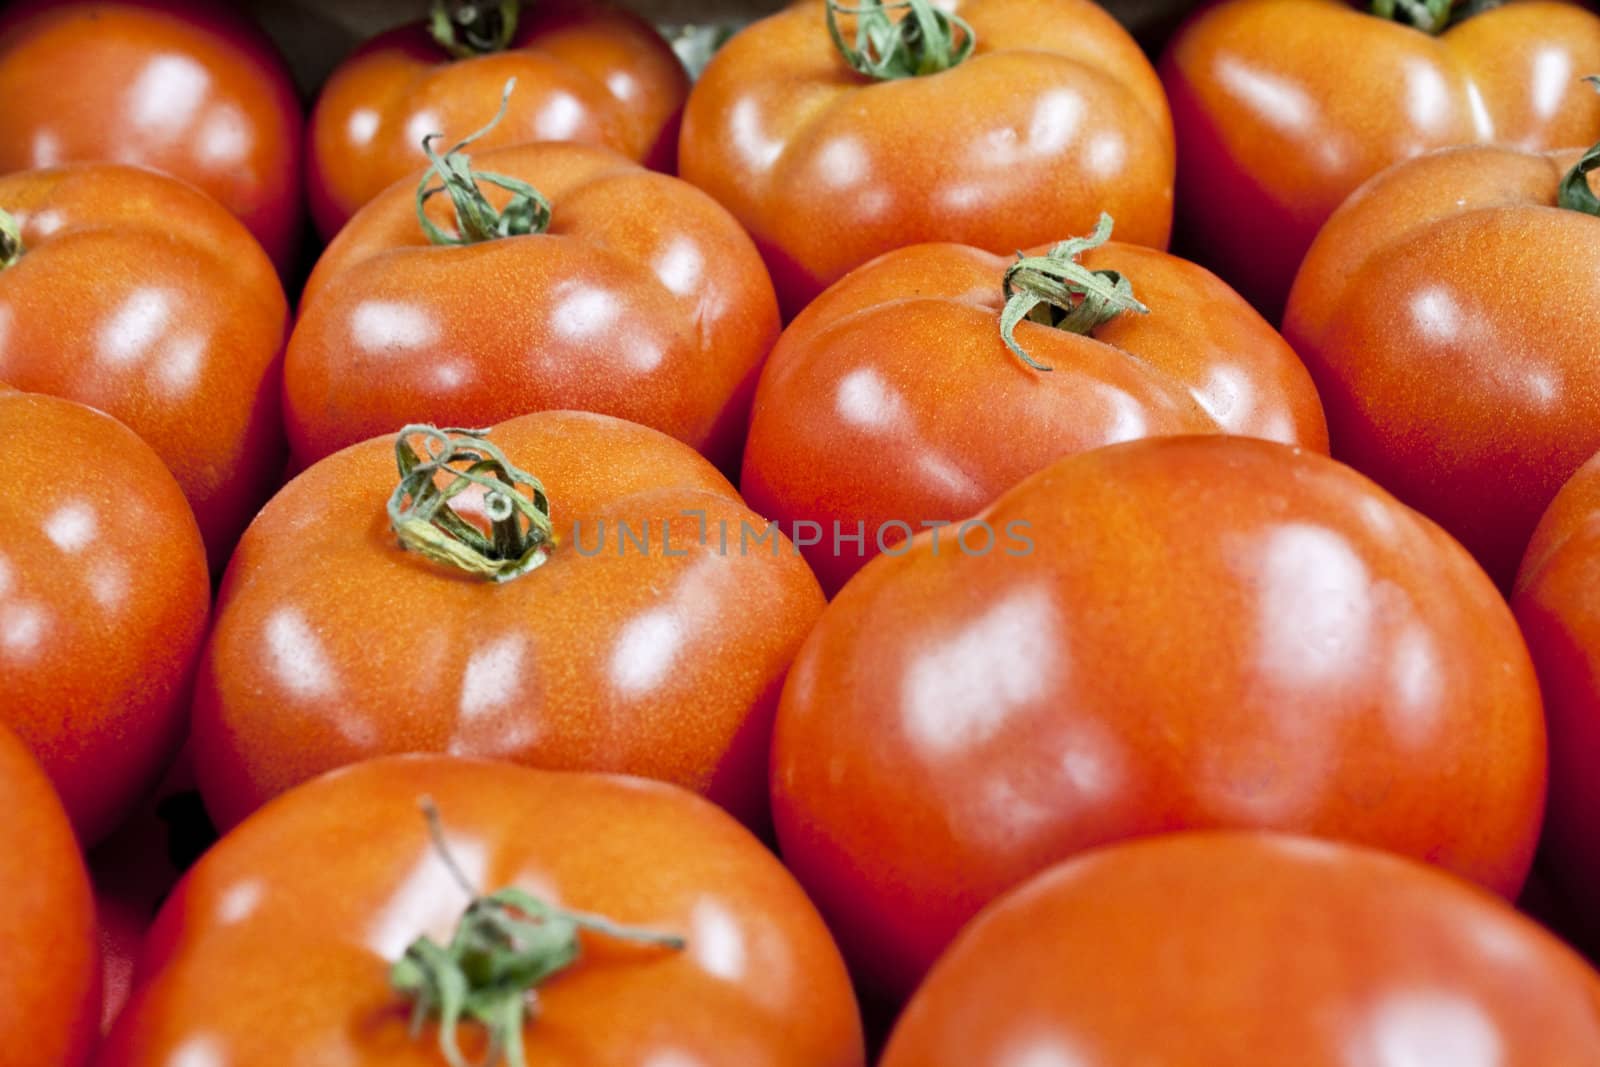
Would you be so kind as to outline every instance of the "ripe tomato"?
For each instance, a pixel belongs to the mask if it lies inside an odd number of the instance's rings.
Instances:
[[[1357,1065],[1456,1067],[1535,1067],[1593,1063],[1600,1045],[1600,977],[1566,946],[1504,904],[1425,866],[1368,850],[1271,834],[1211,833],[1175,835],[1108,848],[1054,868],[996,904],[963,933],[907,1008],[881,1067],[950,1067],[999,1063],[1118,1067],[1134,1064],[1255,1064],[1264,1067],[1353,1067]]]
[[[543,230],[532,195],[491,186],[488,178],[456,183],[462,196],[488,198],[476,207],[515,228],[512,236],[457,236],[467,231],[443,195],[430,201],[428,217],[448,243],[434,243],[417,218],[417,181],[400,182],[368,205],[334,240],[308,282],[286,360],[287,425],[293,452],[301,465],[414,420],[479,426],[541,409],[572,408],[611,414],[657,428],[698,448],[727,470],[735,470],[758,370],[779,331],[775,297],[757,252],[732,218],[706,195],[674,178],[648,171],[604,149],[546,143],[499,150],[472,157],[482,170],[532,184],[549,202]]]
[[[212,566],[219,570],[239,533],[279,479],[283,466],[280,353],[287,333],[288,307],[272,266],[242,225],[210,199],[172,178],[134,167],[86,164],[0,177],[0,377],[21,389],[60,395],[108,411],[138,433],[171,469],[196,515]],[[8,238],[5,212],[14,218],[22,250]]]
[[[0,452],[11,457],[0,504],[0,720],[28,743],[51,777],[80,836],[91,844],[113,828],[157,778],[181,739],[193,675],[205,632],[210,588],[203,543],[180,489],[154,452],[116,420],[78,404],[52,397],[9,391],[0,394]]]
[[[164,908],[149,939],[137,991],[97,1061],[99,1067],[150,1067],[193,1061],[247,1067],[337,1063],[349,1067],[417,1067],[442,1063],[435,1025],[408,1035],[411,1006],[385,976],[421,935],[443,944],[472,898],[445,861],[418,811],[419,797],[432,798],[446,843],[483,912],[483,894],[513,886],[552,905],[683,940],[678,949],[583,931],[580,958],[522,1004],[524,983],[513,989],[527,1066],[560,1067],[693,1063],[713,1067],[861,1067],[864,1058],[856,1006],[841,959],[809,901],[772,855],[730,818],[688,793],[658,783],[596,775],[539,772],[506,764],[439,757],[398,757],[365,763],[296,789],[248,820],[205,855]],[[458,1027],[464,1054],[482,1063],[483,1027],[466,1020]]]
[[[1580,250],[1600,243],[1600,219],[1580,210],[1557,210],[1558,186],[1577,153],[1533,154],[1501,148],[1448,149],[1398,166],[1367,184],[1329,221],[1305,260],[1289,303],[1284,334],[1308,364],[1326,406],[1334,454],[1367,474],[1458,537],[1502,586],[1509,586],[1538,518],[1566,479],[1600,446],[1600,375],[1595,338],[1600,335],[1600,273]]]
[[[1590,143],[1600,132],[1600,103],[1581,86],[1580,75],[1600,70],[1600,17],[1578,5],[1542,0],[1493,5],[1437,34],[1364,13],[1345,0],[1226,0],[1202,8],[1173,36],[1159,65],[1171,104],[1178,144],[1178,245],[1221,274],[1273,321],[1279,321],[1297,267],[1323,223],[1353,190],[1387,166],[1431,149],[1481,141],[1541,150]],[[1427,8],[1450,10],[1450,0],[1427,0]],[[1330,47],[1343,58],[1330,63]]]
[[[0,724],[0,841],[0,885],[6,892],[0,916],[0,1042],[0,1067],[78,1067],[85,1062],[96,1038],[99,1015],[100,976],[93,896],[73,831],[50,784],[25,747],[10,731]]]
[[[396,487],[396,438],[374,439],[330,457],[301,475],[265,508],[242,540],[220,594],[216,623],[200,673],[193,719],[195,763],[208,808],[221,827],[231,825],[272,796],[323,771],[383,753],[430,751],[498,757],[550,768],[615,771],[665,779],[706,794],[754,826],[764,823],[770,726],[784,672],[824,603],[813,576],[790,545],[746,508],[725,479],[688,448],[644,427],[592,414],[547,411],[496,426],[490,438],[512,462],[529,464],[558,522],[546,563],[511,580],[490,581],[403,550],[384,504]],[[400,449],[441,448],[440,440],[405,434]],[[494,555],[515,560],[538,544],[536,538]],[[462,456],[483,446],[461,439]]]
[[[300,188],[302,120],[298,98],[284,63],[266,37],[226,5],[182,0],[25,0],[0,18],[0,172],[51,167],[64,163],[103,161],[149,166],[183,178],[216,199],[246,225],[281,270],[292,266],[303,217]]]
[[[1352,471],[1319,455],[1243,437],[1149,438],[1067,458],[1022,482],[980,516],[990,535],[954,527],[864,567],[825,612],[793,664],[780,704],[774,742],[773,805],[781,849],[867,982],[904,997],[960,927],[987,902],[1048,865],[1097,844],[1178,828],[1259,827],[1353,840],[1428,859],[1511,897],[1525,879],[1538,835],[1545,783],[1545,741],[1537,682],[1510,612],[1480,568],[1445,534]]]
[[[1326,431],[1317,394],[1303,366],[1279,336],[1214,274],[1162,252],[1118,242],[1099,246],[1097,237],[1065,243],[1015,262],[968,246],[932,243],[896,250],[852,272],[809,306],[786,330],[764,368],[753,411],[740,488],[756,511],[792,523],[815,523],[817,541],[805,550],[826,591],[834,592],[870,558],[927,524],[971,516],[1018,481],[1061,456],[1128,439],[1163,434],[1230,432],[1279,440],[1326,452]],[[1021,352],[1007,351],[1005,316],[1023,313],[1042,296],[1046,322],[1022,319],[1012,335]],[[1132,285],[1128,295],[1114,288],[1119,277]],[[802,542],[811,531],[785,526]],[[1094,314],[1082,319],[1084,291]]]
[[[484,102],[493,100],[510,77],[517,78],[518,90],[507,119],[480,144],[484,149],[537,141],[572,141],[611,148],[656,170],[670,170],[675,161],[678,126],[689,78],[671,48],[644,19],[597,0],[540,0],[521,12],[517,3],[455,5],[477,19],[472,31],[457,23],[437,0],[433,20],[396,28],[367,42],[330,75],[311,117],[308,140],[308,187],[313,217],[324,239],[331,238],[357,210],[389,186],[427,164],[420,142],[428,133],[458,134],[481,124]]]
[[[1069,234],[1089,232],[1102,210],[1114,216],[1124,241],[1165,248],[1171,222],[1174,157],[1170,116],[1155,72],[1131,37],[1092,0],[955,0],[937,9],[919,0],[900,23],[876,0],[860,9],[808,0],[756,23],[734,37],[713,58],[689,97],[680,144],[680,173],[727,206],[756,240],[771,271],[787,319],[851,269],[888,250],[920,242],[952,241],[1006,254]],[[868,48],[856,68],[829,36],[833,17],[844,34],[900,35],[896,47]],[[929,19],[945,28],[939,36],[914,29]],[[878,75],[857,72],[878,60]]]

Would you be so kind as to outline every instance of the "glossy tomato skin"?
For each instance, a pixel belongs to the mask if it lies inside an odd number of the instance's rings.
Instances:
[[[332,243],[308,281],[286,359],[286,420],[293,453],[302,466],[345,446],[416,420],[478,427],[532,411],[565,408],[597,411],[652,426],[692,445],[728,471],[736,470],[757,374],[779,330],[775,297],[757,252],[733,219],[709,197],[675,178],[653,173],[605,149],[544,143],[473,154],[473,166],[531,182],[552,201],[550,231],[457,247],[430,245],[415,214],[417,175],[396,184],[367,206]],[[454,227],[446,197],[436,197],[429,208],[439,226]],[[492,202],[504,205],[507,193],[484,186]]]
[[[1517,1067],[1592,1063],[1600,1046],[1600,1026],[1594,1012],[1600,977],[1565,945],[1503,903],[1449,876],[1401,858],[1355,847],[1274,834],[1201,833],[1173,835],[1106,848],[1054,868],[998,902],[963,932],[906,1009],[881,1067],[951,1067],[982,1063],[1069,1063],[1081,1067],[1179,1063],[1201,1067],[1247,1063],[1268,1067],[1363,1067],[1370,1064],[1487,1064]]]
[[[1007,349],[1001,337],[1002,280],[1011,259],[959,244],[920,245],[893,251],[852,272],[812,303],[786,330],[762,371],[744,460],[741,490],[754,509],[786,523],[816,522],[825,533],[806,553],[825,589],[832,594],[877,551],[880,531],[887,548],[927,522],[959,520],[982,509],[1019,480],[1063,456],[1134,437],[1225,431],[1327,450],[1322,409],[1310,377],[1289,347],[1246,303],[1206,270],[1154,249],[1113,242],[1080,257],[1087,269],[1120,271],[1151,314],[1124,313],[1084,337],[1026,321],[1017,326],[1016,340],[1051,371],[1034,371]],[[863,541],[834,544],[834,524],[849,536],[864,529]]]
[[[620,1067],[678,1059],[718,1067],[860,1067],[864,1062],[855,1002],[841,960],[816,912],[777,860],[731,818],[682,790],[634,779],[535,771],[506,764],[433,757],[372,761],[322,778],[283,797],[243,824],[203,858],[164,908],[148,943],[139,990],[97,1061],[99,1067],[170,1064],[189,1043],[202,1044],[218,1067],[266,1067],[305,1062],[418,1067],[441,1063],[432,1025],[415,1040],[407,1035],[408,1007],[387,987],[387,966],[421,933],[443,942],[468,902],[433,850],[417,806],[420,796],[434,799],[453,852],[483,893],[515,885],[551,903],[687,939],[682,952],[629,946],[585,935],[580,962],[538,990],[539,1006],[525,1029],[527,1063],[557,1067]],[[483,1044],[467,1025],[462,1048],[476,1059]]]
[[[282,474],[284,447],[281,420],[281,355],[289,319],[285,297],[269,261],[241,224],[213,201],[175,179],[131,166],[85,164],[0,177],[0,206],[20,222],[25,252],[0,278],[0,378],[21,389],[55,394],[106,410],[139,434],[171,469],[196,515],[212,566],[220,571],[236,538]]]
[[[393,437],[376,438],[312,466],[270,503],[243,538],[220,593],[216,623],[200,673],[193,719],[195,764],[208,809],[221,827],[231,826],[270,797],[325,770],[383,753],[434,751],[504,758],[549,768],[612,771],[665,779],[706,794],[755,827],[763,824],[771,721],[785,670],[824,603],[815,580],[797,552],[783,538],[754,539],[767,528],[708,463],[683,445],[646,428],[590,413],[548,412],[508,421],[490,435],[508,457],[544,482],[561,542],[543,566],[506,584],[486,584],[401,551],[384,509],[396,482]]]
[[[1600,241],[1600,219],[1555,207],[1557,184],[1578,153],[1532,154],[1506,149],[1473,147],[1447,150],[1396,166],[1366,185],[1337,212],[1316,240],[1295,282],[1283,329],[1317,381],[1328,416],[1333,452],[1442,525],[1465,545],[1503,587],[1508,587],[1539,517],[1564,482],[1600,445],[1600,375],[1594,338],[1600,335],[1600,276],[1580,251]]]
[[[60,398],[11,391],[0,394],[0,449],[13,458],[0,499],[0,678],[4,679],[0,720],[29,744],[54,782],[81,838],[90,845],[111,830],[159,775],[181,738],[209,609],[210,587],[203,543],[182,492],[154,452],[126,427],[100,412]]]
[[[1498,143],[1537,151],[1590,144],[1600,135],[1600,101],[1579,79],[1600,68],[1600,17],[1580,6],[1547,0],[1508,3],[1464,20],[1438,36],[1367,14],[1342,0],[1226,0],[1205,7],[1180,28],[1163,55],[1159,69],[1171,103],[1178,144],[1178,245],[1223,276],[1274,322],[1279,322],[1294,274],[1320,227],[1351,192],[1386,167],[1434,148],[1470,143]],[[1351,62],[1329,62],[1331,47]]]
[[[1064,459],[1019,484],[981,516],[997,535],[991,552],[962,551],[949,530],[936,547],[925,533],[904,556],[874,559],[830,604],[793,665],[780,704],[774,744],[773,809],[782,851],[867,983],[903,998],[958,930],[987,902],[1052,863],[1108,841],[1185,828],[1268,828],[1352,840],[1427,859],[1512,897],[1525,879],[1538,835],[1545,785],[1545,742],[1537,682],[1510,612],[1482,571],[1444,533],[1350,470],[1323,457],[1259,439],[1207,436],[1147,439]]]
[[[299,101],[286,67],[265,36],[227,5],[178,0],[33,0],[10,6],[0,18],[0,130],[0,173],[97,161],[142,165],[165,171],[202,189],[238,217],[261,243],[281,271],[293,266],[302,223],[301,172],[302,118]]]
[[[939,74],[877,83],[853,71],[835,49],[826,30],[823,3],[806,0],[746,28],[718,52],[691,92],[680,141],[679,173],[724,203],[754,237],[771,271],[787,319],[849,270],[886,251],[921,242],[952,241],[1003,254],[1092,229],[1101,211],[1110,212],[1124,241],[1165,248],[1170,229],[1174,159],[1170,118],[1157,76],[1133,40],[1106,12],[1088,0],[962,0],[945,6],[972,24],[978,44],[971,59]]]
[[[330,239],[358,209],[396,181],[427,165],[420,140],[430,132],[443,135],[439,150],[482,127],[493,114],[509,78],[517,79],[506,117],[477,144],[479,150],[538,141],[570,141],[611,148],[656,170],[670,171],[675,164],[678,127],[689,79],[671,48],[646,21],[619,8],[592,0],[541,0],[523,11],[513,43],[506,51],[461,60],[453,59],[429,34],[423,22],[394,29],[366,43],[335,70],[321,92],[308,129],[307,182],[313,218],[324,239]]]
[[[86,1062],[98,1033],[100,982],[94,903],[83,861],[70,824],[49,781],[22,742],[0,724],[0,835],[7,844],[0,851],[0,887],[4,887],[6,903],[0,914],[0,990],[0,1067],[35,1067],[44,1064],[78,1067]]]

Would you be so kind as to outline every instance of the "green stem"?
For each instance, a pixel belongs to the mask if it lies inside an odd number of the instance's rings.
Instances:
[[[0,270],[10,267],[18,261],[25,251],[21,236],[20,226],[12,215],[0,208]]]
[[[448,849],[437,808],[430,798],[420,802],[436,852],[470,901],[447,946],[423,936],[416,939],[389,971],[392,988],[412,1000],[412,1036],[416,1039],[428,1018],[438,1015],[438,1046],[449,1067],[470,1067],[459,1046],[458,1030],[463,1021],[476,1022],[487,1030],[490,1045],[486,1066],[503,1061],[511,1067],[527,1067],[522,1042],[524,1024],[537,1009],[536,987],[575,963],[581,954],[581,931],[678,952],[686,946],[682,937],[622,926],[605,918],[551,906],[521,890],[507,888],[486,897],[479,895]]]
[[[435,245],[468,245],[501,238],[546,233],[551,223],[551,206],[549,202],[532,184],[503,174],[474,171],[464,149],[494,129],[505,116],[517,79],[507,81],[499,110],[486,126],[465,138],[439,157],[431,143],[443,134],[431,133],[422,140],[422,147],[431,165],[417,189],[416,212],[426,236]],[[453,235],[435,224],[426,213],[427,200],[441,193],[450,195],[458,231]],[[513,194],[505,207],[497,210],[484,195],[479,184],[494,185]]]
[[[1001,335],[1009,349],[1033,369],[1049,372],[1052,368],[1033,359],[1014,338],[1015,327],[1024,320],[1087,336],[1097,327],[1127,311],[1148,315],[1149,309],[1135,298],[1130,281],[1114,270],[1091,271],[1078,262],[1079,255],[1107,243],[1114,225],[1111,216],[1102,212],[1093,235],[1059,242],[1044,256],[1028,257],[1019,252],[1002,280],[1005,303],[1001,315]]]
[[[461,59],[503,51],[508,48],[515,36],[520,8],[520,0],[432,0],[429,18],[429,32],[435,42],[454,58]]]
[[[957,15],[935,8],[929,0],[863,0],[860,6],[847,6],[835,0],[826,0],[826,25],[835,47],[853,70],[881,81],[932,74],[954,67],[967,59],[972,53],[977,39],[971,25]],[[856,16],[854,46],[846,41],[837,19],[840,14]],[[908,12],[898,19],[890,14],[896,11]]]
[[[487,580],[508,582],[544,564],[555,541],[549,501],[541,482],[511,464],[501,451],[486,439],[489,430],[442,429],[414,423],[402,429],[395,443],[400,480],[387,505],[391,524],[402,546],[431,560]],[[450,501],[473,486],[485,488],[484,509],[492,527],[488,536],[456,512]],[[421,436],[421,449],[412,439]]]
[[[1442,32],[1451,21],[1454,0],[1371,0],[1370,10],[1372,14],[1382,18],[1403,23],[1427,33],[1436,35]]]
[[[1560,207],[1600,217],[1600,197],[1596,196],[1589,182],[1589,174],[1600,167],[1600,142],[1585,152],[1574,166],[1564,177],[1559,188],[1558,203]],[[1583,78],[1600,92],[1600,76],[1590,75]]]

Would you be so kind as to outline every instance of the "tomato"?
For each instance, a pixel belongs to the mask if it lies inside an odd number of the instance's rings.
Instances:
[[[211,564],[219,570],[247,521],[277,483],[283,468],[280,353],[287,333],[288,307],[271,264],[241,224],[210,199],[172,178],[134,167],[86,164],[0,177],[0,377],[21,389],[63,396],[108,411],[139,434],[171,469],[196,515]],[[10,221],[13,217],[22,241],[20,254],[4,233]]]
[[[753,411],[740,488],[755,510],[792,524],[797,541],[816,539],[805,551],[826,590],[834,592],[871,557],[931,522],[957,520],[978,511],[1023,477],[1068,454],[1127,439],[1161,434],[1227,432],[1264,437],[1326,451],[1326,430],[1314,386],[1292,350],[1248,305],[1209,272],[1163,252],[1117,242],[1098,246],[1099,233],[1014,262],[969,246],[930,243],[891,252],[846,276],[804,311],[786,330],[765,366]],[[1059,285],[1082,293],[1117,277],[1129,282],[1131,301],[1108,300],[1100,315],[1075,323],[1084,301],[1063,298]],[[1008,352],[1002,320],[1007,309],[1019,314],[1041,296],[1061,303],[1042,305],[1060,325],[1023,319],[1011,334],[1020,351]]]
[[[683,942],[677,948],[583,931],[580,958],[536,992],[536,1008],[517,1009],[529,1067],[694,1063],[712,1067],[859,1067],[865,1062],[855,1003],[841,959],[813,908],[775,858],[733,820],[685,791],[635,779],[536,771],[506,764],[439,757],[396,757],[349,768],[288,793],[227,836],[200,861],[164,908],[149,941],[139,988],[98,1060],[99,1067],[175,1064],[202,1048],[209,1063],[256,1067],[301,1063],[402,1067],[441,1064],[436,1026],[408,1035],[410,1005],[385,976],[420,935],[443,944],[472,898],[513,886],[552,907],[570,908]],[[422,796],[434,802],[446,847],[463,872],[455,878],[417,810]],[[483,1026],[464,1021],[458,1031],[469,1062],[482,1062]]]
[[[0,841],[0,885],[5,889],[5,907],[0,910],[0,1013],[0,1067],[78,1067],[86,1062],[97,1032],[100,987],[94,906],[86,871],[70,824],[48,780],[23,744],[0,724]]]
[[[1174,155],[1170,116],[1155,72],[1130,36],[1092,0],[958,0],[935,8],[921,0],[894,16],[878,1],[859,9],[807,0],[749,26],[726,44],[706,67],[686,106],[679,155],[680,174],[724,203],[756,240],[770,268],[787,319],[851,269],[890,249],[923,242],[952,241],[1003,254],[1092,229],[1101,210],[1115,217],[1124,241],[1165,248],[1171,222]],[[901,27],[896,48],[869,49],[853,63],[830,39],[830,18],[852,39],[861,27],[884,37]],[[937,37],[910,29],[936,19],[945,31]]]
[[[823,614],[791,668],[775,724],[772,799],[781,852],[829,921],[865,981],[891,995],[905,996],[961,926],[989,901],[1050,864],[1104,842],[1181,828],[1267,828],[1351,840],[1427,859],[1512,897],[1525,879],[1538,835],[1545,787],[1545,739],[1537,682],[1510,612],[1485,574],[1440,530],[1349,469],[1317,454],[1240,436],[1149,438],[1066,458],[1017,485],[970,525],[921,534],[901,556],[877,558],[858,573]]]
[[[515,492],[526,501],[532,479],[545,487],[554,547],[532,535],[490,559],[533,561],[526,574],[506,563],[497,581],[485,581],[463,566],[485,564],[478,552],[457,568],[403,550],[385,503],[396,488],[396,438],[385,436],[346,450],[304,472],[267,506],[243,538],[220,593],[215,627],[201,668],[193,717],[195,764],[208,809],[221,826],[230,826],[273,795],[328,769],[387,752],[430,751],[506,758],[547,768],[614,771],[664,779],[705,793],[755,827],[764,823],[770,726],[784,672],[824,603],[814,578],[788,542],[747,509],[723,477],[688,448],[644,427],[593,414],[549,411],[504,422],[489,435],[512,464],[527,463],[533,475]],[[407,433],[399,440],[402,454],[424,446],[442,454],[443,440]],[[482,494],[462,505],[484,523]],[[486,446],[454,437],[463,458]]]
[[[678,127],[689,79],[670,46],[640,17],[596,0],[539,0],[521,12],[517,3],[455,5],[478,15],[477,29],[468,32],[434,3],[437,37],[425,21],[393,29],[366,43],[335,70],[321,91],[308,131],[308,186],[313,217],[323,238],[331,238],[357,210],[389,186],[427,164],[420,142],[430,132],[459,136],[482,123],[484,102],[493,100],[509,78],[516,77],[518,89],[506,121],[480,144],[484,149],[536,141],[572,141],[612,148],[657,170],[670,170],[675,160]]]
[[[1557,209],[1557,188],[1576,153],[1532,154],[1501,148],[1468,147],[1434,154],[1397,166],[1366,185],[1330,220],[1312,248],[1296,280],[1285,321],[1285,335],[1307,362],[1326,406],[1334,455],[1363,471],[1456,536],[1503,586],[1509,586],[1538,518],[1565,480],[1600,446],[1600,375],[1594,338],[1600,335],[1600,274],[1582,251],[1600,242],[1600,219],[1581,211]]]
[[[398,183],[366,207],[331,244],[308,282],[286,360],[287,425],[293,453],[302,464],[414,420],[482,426],[535,410],[566,408],[603,412],[655,427],[696,447],[728,470],[736,469],[756,375],[779,330],[775,297],[757,252],[732,218],[705,195],[675,178],[650,172],[604,149],[548,143],[497,150],[472,157],[480,169],[537,187],[512,193],[484,178],[455,184],[513,230],[511,236],[471,235],[464,244],[434,244],[416,215],[417,180]],[[433,198],[427,213],[441,240],[456,241],[467,229],[451,212],[449,195]],[[539,194],[548,200],[549,212],[537,220],[532,214]]]
[[[1559,941],[1502,903],[1425,866],[1364,849],[1270,834],[1180,834],[1105,849],[1057,867],[997,903],[963,933],[907,1008],[881,1067],[989,1064],[1068,1064],[1081,1067],[1190,1063],[1354,1067],[1367,1064],[1526,1067],[1593,1062],[1600,1045],[1600,977]]]
[[[181,738],[194,671],[205,633],[210,591],[204,548],[182,492],[154,452],[116,420],[68,400],[11,391],[0,394],[0,451],[12,457],[0,501],[0,675],[4,680],[0,720],[31,746],[59,791],[80,837],[91,844],[113,828],[157,778]]]
[[[182,0],[31,0],[10,6],[0,23],[0,173],[78,162],[106,161],[154,167],[194,184],[236,215],[262,244],[280,270],[293,266],[303,218],[300,187],[302,118],[297,94],[283,61],[264,34],[225,5]]]
[[[1366,180],[1398,161],[1441,147],[1482,141],[1538,151],[1589,143],[1600,133],[1600,104],[1578,79],[1600,69],[1600,17],[1578,5],[1542,0],[1506,3],[1466,18],[1437,34],[1364,13],[1345,0],[1225,0],[1205,6],[1177,31],[1160,61],[1161,75],[1171,103],[1178,144],[1178,244],[1219,273],[1275,322],[1280,319],[1294,274],[1318,230],[1345,198]]]

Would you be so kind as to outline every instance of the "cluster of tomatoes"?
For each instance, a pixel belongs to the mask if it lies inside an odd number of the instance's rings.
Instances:
[[[0,1067],[623,1066],[922,1067],[1238,1064],[1374,1067],[1600,1064],[1600,977],[1575,949],[1600,949],[1600,465],[1600,124],[1600,14],[1570,1],[1218,0],[1190,14],[1156,63],[1092,0],[804,0],[733,35],[695,80],[647,21],[594,0],[435,2],[428,18],[367,41],[323,84],[307,117],[273,45],[231,8],[188,0],[29,0],[0,11],[0,568]]]

